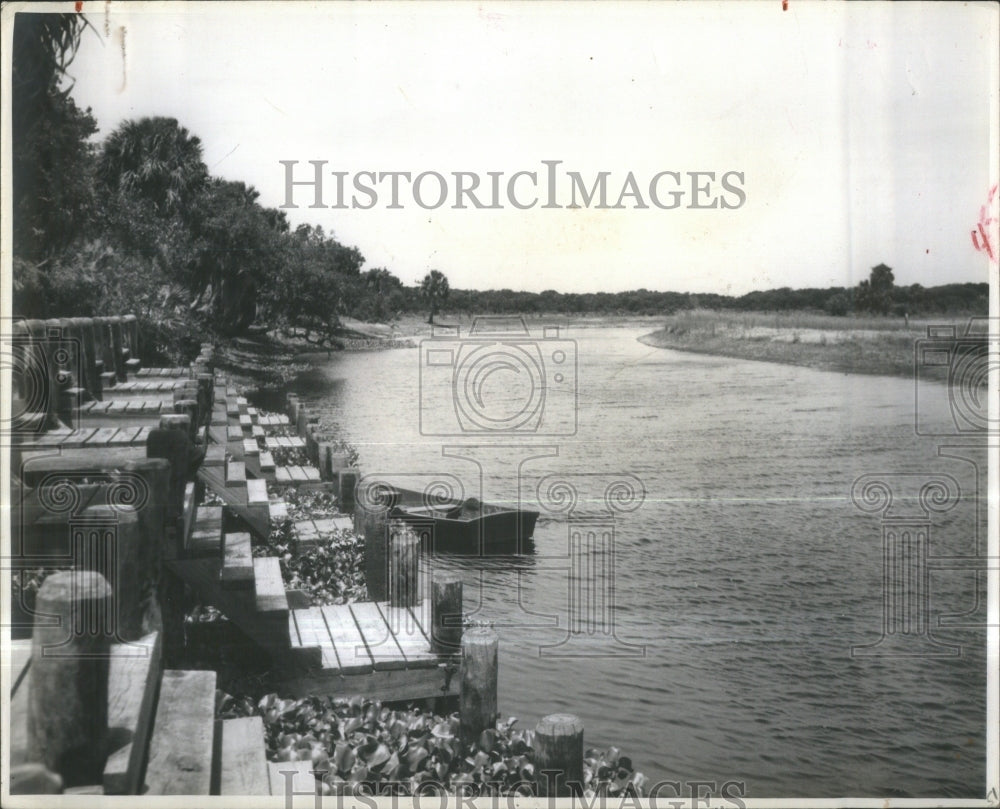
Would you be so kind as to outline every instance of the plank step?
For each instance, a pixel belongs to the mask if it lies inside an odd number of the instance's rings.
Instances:
[[[214,719],[216,676],[215,671],[184,671],[168,670],[163,672],[156,719],[150,744],[144,795],[206,795],[210,794],[215,723]]]
[[[226,482],[227,486],[241,486],[246,485],[247,481],[245,463],[241,461],[228,461],[226,469]]]
[[[284,585],[281,574],[280,561],[277,557],[258,557],[253,560],[253,578],[257,611],[264,613],[288,613],[288,603]]]
[[[251,535],[246,532],[233,532],[225,534],[223,542],[223,563],[220,573],[220,580],[223,586],[230,588],[248,588],[253,586],[255,576],[252,552]]]
[[[218,784],[218,791],[213,790],[213,794],[226,795],[268,795],[270,789],[264,725],[261,716],[252,716],[216,721],[217,754],[214,761],[218,772],[212,779]]]
[[[137,641],[112,647],[108,684],[108,717],[109,737],[122,739],[125,743],[116,748],[114,742],[104,768],[103,785],[105,794],[136,794],[140,791],[142,770],[150,738],[150,731],[156,707],[157,680],[160,669],[161,651],[160,634],[154,632]]]
[[[271,452],[261,452],[259,456],[259,466],[262,473],[275,473],[275,463]]]
[[[194,526],[191,532],[187,546],[187,553],[192,556],[204,556],[217,555],[221,552],[223,537],[223,508],[219,506],[198,506]]]

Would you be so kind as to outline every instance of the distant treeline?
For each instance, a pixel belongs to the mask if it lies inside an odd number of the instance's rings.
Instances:
[[[692,309],[714,309],[744,311],[781,311],[800,310],[822,312],[835,315],[845,315],[871,311],[870,307],[860,305],[858,289],[841,287],[794,289],[788,287],[733,296],[705,293],[656,292],[644,289],[612,293],[562,293],[550,290],[539,293],[505,290],[483,291],[452,289],[442,311],[458,313],[536,313],[657,315]],[[918,284],[892,287],[890,307],[884,314],[897,315],[988,313],[988,283],[955,283],[926,288]],[[419,311],[420,299],[411,302],[414,311]]]

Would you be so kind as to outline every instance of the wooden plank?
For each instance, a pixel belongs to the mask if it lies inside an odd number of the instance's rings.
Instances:
[[[201,556],[218,555],[222,549],[223,529],[223,508],[219,506],[198,506],[194,527],[188,540],[187,551],[192,556]]]
[[[262,473],[275,473],[275,464],[273,459],[273,455],[269,452],[261,452],[259,456],[259,466]]]
[[[227,397],[225,402],[226,404],[226,412],[228,416],[239,417],[239,409],[235,397]]]
[[[257,611],[262,612],[287,612],[288,608],[284,585],[281,574],[279,558],[275,557],[258,557],[253,560],[253,577]]]
[[[289,467],[281,466],[275,467],[275,481],[279,483],[292,483],[292,478]]]
[[[181,538],[181,546],[186,548],[191,534],[197,514],[197,505],[195,501],[196,493],[196,487],[194,481],[189,481],[185,485],[182,507],[183,527],[183,534]]]
[[[301,467],[306,477],[306,481],[320,481],[320,473],[318,468],[309,465]]]
[[[247,481],[245,468],[245,464],[241,461],[228,461],[226,468],[226,482],[227,486],[245,486]]]
[[[362,674],[346,675],[322,669],[304,676],[282,680],[281,691],[283,697],[296,698],[307,696],[361,697],[386,701],[404,701],[458,694],[461,678],[438,666],[432,667],[376,671]]]
[[[28,678],[32,649],[32,639],[11,641],[9,648],[10,652],[11,677],[12,689],[10,703],[9,731],[10,735],[10,766],[14,767],[28,762],[27,755],[27,742],[30,685]]]
[[[220,573],[220,581],[224,587],[239,588],[248,588],[254,585],[254,564],[250,534],[246,532],[233,532],[225,534],[223,545],[223,564]]]
[[[330,669],[340,669],[340,662],[332,639],[327,628],[321,609],[317,606],[292,611],[299,639],[299,646],[318,646],[321,651],[322,667]]]
[[[129,426],[120,428],[110,441],[108,441],[108,447],[123,446],[129,446],[133,443],[140,432],[145,428],[137,426]]]
[[[288,448],[292,448],[293,446],[291,438],[287,436],[279,436],[277,438],[279,447]]]
[[[242,445],[244,454],[249,455],[258,456],[260,452],[259,446],[256,440],[251,438],[243,439]]]
[[[141,412],[145,407],[147,403],[145,400],[140,399],[130,400],[126,408],[126,412],[129,413],[139,411]]]
[[[264,726],[260,715],[216,721],[216,734],[219,741],[220,753],[216,758],[218,765],[218,795],[270,795],[270,790]]]
[[[251,436],[256,440],[264,437],[265,433],[264,429],[258,425],[253,425],[251,432]]]
[[[103,772],[103,785],[105,794],[137,794],[141,785],[141,777],[149,740],[149,733],[156,704],[157,683],[160,673],[161,646],[159,633],[153,632],[134,643],[113,645],[109,667],[108,700],[108,734],[110,753]]]
[[[109,414],[120,415],[125,412],[129,404],[129,400],[123,399],[118,400],[113,400],[110,404],[107,411]]]
[[[154,428],[151,426],[142,426],[132,442],[133,445],[138,444],[145,444],[149,434]]]
[[[93,435],[84,442],[84,447],[99,447],[106,446],[118,431],[118,427],[104,427],[96,430]]]
[[[56,446],[60,444],[73,434],[73,431],[68,429],[52,430],[43,434],[34,442],[34,446],[43,447],[52,446]]]
[[[242,429],[237,425],[231,425],[227,427],[227,441],[242,441],[244,437]]]
[[[405,667],[406,661],[402,651],[390,632],[381,612],[373,602],[357,602],[349,606],[376,668],[382,669],[401,668]]]
[[[283,501],[276,501],[269,503],[269,515],[271,522],[282,522],[288,518],[287,504]]]
[[[210,793],[213,749],[216,673],[212,671],[168,671],[163,672],[158,709],[149,752],[149,760],[146,772],[146,795],[206,795]]]
[[[60,446],[65,449],[81,448],[85,447],[86,442],[98,429],[91,427],[89,428],[84,428],[73,431],[69,436],[65,437]]]
[[[281,446],[280,441],[278,437],[269,435],[265,437],[265,446],[268,451],[273,451],[279,449]]]
[[[241,414],[239,417],[239,422],[240,426],[243,431],[248,431],[252,429],[253,423],[251,417],[247,414]]]
[[[211,443],[207,445],[206,455],[202,465],[209,466],[216,466],[220,467],[224,465],[225,461],[226,448],[224,444]]]
[[[94,402],[88,413],[93,414],[102,413],[106,412],[111,403],[111,400],[101,400],[103,401]]]
[[[303,468],[297,465],[288,466],[288,471],[291,477],[293,483],[307,482],[308,478]]]
[[[373,668],[373,661],[355,621],[349,605],[329,605],[321,608],[330,638],[336,648],[341,670],[344,674],[353,673],[357,674],[371,672]]]
[[[377,607],[399,647],[408,667],[417,667],[431,665],[437,665],[438,657],[431,652],[430,643],[408,608],[402,607],[392,607],[386,602],[376,602]]]
[[[269,507],[269,499],[267,491],[266,481],[259,478],[248,480],[246,484],[247,488],[247,502],[249,507]]]

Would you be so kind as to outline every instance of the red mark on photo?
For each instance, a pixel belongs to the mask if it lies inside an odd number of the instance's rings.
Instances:
[[[78,13],[82,12],[83,7],[83,3],[82,0],[77,0],[75,3],[75,11]]]
[[[782,0],[782,8],[783,12],[788,10],[788,4],[789,0]]]
[[[971,233],[974,248],[978,251],[984,252],[992,262],[997,262],[997,250],[998,246],[995,232],[998,219],[997,203],[998,185],[994,184],[990,190],[986,204],[981,207],[979,221],[976,228]]]

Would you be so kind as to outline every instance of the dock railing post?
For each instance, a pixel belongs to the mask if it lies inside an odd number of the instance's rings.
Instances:
[[[495,728],[497,719],[498,649],[499,640],[496,631],[485,627],[475,627],[464,632],[461,642],[460,718],[460,742],[464,748],[477,742],[483,730]]]
[[[388,586],[387,579],[388,527],[388,515],[385,509],[374,507],[368,507],[360,501],[355,504],[355,531],[364,537],[365,577],[369,599],[375,601],[383,601],[387,599]]]
[[[37,596],[30,670],[28,732],[29,759],[39,762],[62,778],[65,787],[102,783],[108,728],[108,683],[111,637],[113,630],[111,587],[104,577],[92,571],[73,570],[54,573],[43,582]]]
[[[584,728],[580,718],[570,714],[552,714],[545,717],[535,726],[535,765],[536,793],[538,797],[566,797],[581,794],[583,782],[583,740]]]
[[[420,538],[404,522],[394,520],[389,523],[390,540],[389,557],[389,602],[391,607],[416,607],[419,602],[419,594]]]
[[[459,574],[447,571],[438,571],[433,574],[432,585],[431,618],[431,647],[433,652],[440,655],[454,655],[460,653],[461,649],[463,608],[463,585]]]

